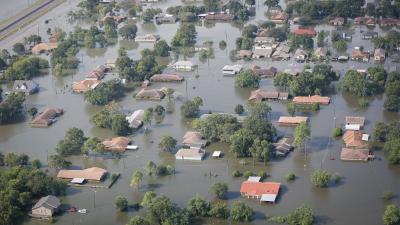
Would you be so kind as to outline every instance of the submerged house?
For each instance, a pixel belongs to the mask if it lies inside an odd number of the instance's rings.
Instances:
[[[289,50],[290,52],[290,47],[286,45],[281,45],[277,47],[275,51],[272,55],[271,57],[273,61],[279,61],[288,60],[290,59]]]
[[[58,47],[58,45],[57,43],[53,43],[49,42],[51,43],[40,43],[34,46],[31,50],[32,54],[38,55],[42,53],[45,53],[50,52]]]
[[[372,156],[371,151],[370,153],[369,149],[362,149],[346,148],[342,148],[340,156],[340,159],[344,161],[363,161],[365,162],[369,160]]]
[[[277,12],[279,13],[275,13],[271,15],[270,20],[275,23],[280,24],[284,23],[288,18],[288,16],[286,12]]]
[[[222,70],[222,73],[225,75],[235,75],[237,74],[242,70],[243,66],[238,64],[234,65],[225,65]]]
[[[296,50],[294,54],[295,61],[298,62],[303,62],[307,59],[308,55],[308,53],[305,49],[301,48],[300,48]]]
[[[272,66],[268,68],[262,68],[258,66],[254,65],[252,68],[252,71],[256,74],[262,78],[273,78],[276,74],[278,69]]]
[[[79,93],[83,93],[96,88],[101,82],[100,80],[96,80],[87,79],[77,82],[75,82],[72,84],[72,88],[73,92]]]
[[[143,119],[145,111],[141,109],[134,111],[131,115],[126,117],[127,122],[128,120],[129,126],[130,127],[136,129],[140,127],[143,123]]]
[[[278,121],[279,125],[284,126],[296,126],[303,122],[307,123],[308,121],[308,117],[298,116],[290,117],[292,116],[281,116]]]
[[[253,58],[261,59],[262,58],[271,58],[272,53],[273,51],[273,47],[268,45],[256,45],[254,48],[253,54]]]
[[[377,62],[381,62],[385,61],[386,57],[386,52],[385,50],[381,48],[377,48],[376,50],[375,48],[374,55],[374,61]]]
[[[204,139],[200,132],[191,131],[187,131],[183,137],[182,145],[186,147],[194,148],[198,148],[199,149],[205,147],[207,144],[207,140]]]
[[[345,121],[345,129],[348,130],[358,130],[362,129],[365,123],[365,117],[358,117],[350,116],[346,116]]]
[[[175,23],[177,21],[177,17],[174,15],[170,14],[166,14],[160,13],[162,14],[159,14],[155,16],[155,20],[157,24],[171,23]]]
[[[145,34],[147,35],[137,36],[136,36],[134,40],[136,41],[134,42],[146,42],[153,43],[157,42],[160,38],[160,36],[159,35],[151,34]]]
[[[191,148],[187,149],[183,148],[179,150],[178,151],[175,155],[176,160],[177,159],[186,160],[192,160],[199,161],[203,160],[203,159],[205,155],[205,150],[197,148]]]
[[[227,13],[210,13],[206,15],[205,15],[204,19],[207,21],[232,21],[234,19],[234,15]]]
[[[281,184],[276,182],[263,182],[243,181],[241,185],[240,191],[241,195],[250,198],[259,199],[261,203],[262,202],[270,202],[275,203],[276,201],[277,196],[278,196]]]
[[[184,77],[180,75],[174,74],[154,74],[150,79],[150,81],[155,82],[180,82],[184,80]]]
[[[71,180],[75,178],[80,178],[84,180],[92,181],[96,181],[97,182],[102,181],[102,180],[108,172],[104,169],[97,167],[92,167],[87,169],[79,170],[60,170],[57,175],[57,178],[63,179],[67,179]]]
[[[311,28],[299,28],[295,30],[294,29],[293,34],[301,36],[306,36],[315,37],[317,35],[317,31],[316,33],[315,29]]]
[[[164,98],[165,97],[165,93],[162,91],[158,89],[142,89],[136,94],[135,98],[139,100],[160,100]]]
[[[365,136],[367,134],[361,131],[356,131],[348,130],[344,133],[343,138],[343,140],[347,148],[355,148],[364,149],[369,147],[369,144],[367,140],[369,138]]]
[[[89,80],[100,80],[104,78],[106,72],[108,72],[109,68],[103,65],[100,65],[86,75],[86,79]]]
[[[32,127],[47,127],[54,123],[56,118],[57,117],[63,114],[63,110],[59,108],[46,108],[45,110],[38,115],[34,117],[30,124],[31,124]]]
[[[55,213],[59,211],[59,208],[61,204],[59,199],[56,197],[52,195],[47,195],[49,196],[43,197],[32,207],[30,215],[35,218],[39,218],[42,219],[47,218],[51,218]]]
[[[256,101],[260,102],[266,100],[287,100],[288,98],[288,92],[270,91],[263,90],[259,89],[252,91],[248,101]]]
[[[178,61],[173,64],[172,63],[172,68],[176,69],[174,70],[177,71],[193,71],[195,66],[191,61]]]
[[[294,149],[293,143],[294,139],[292,138],[287,137],[283,137],[277,142],[272,144],[274,148],[276,157],[277,156],[281,156],[283,157],[285,156]]]
[[[128,146],[131,141],[128,138],[124,137],[115,137],[113,138],[104,140],[102,143],[104,145],[106,150],[114,152],[118,152],[122,153],[125,152]]]
[[[354,61],[359,61],[368,62],[369,60],[369,56],[370,56],[368,52],[364,52],[358,49],[356,49],[352,51],[351,59]]]
[[[324,47],[318,47],[320,48],[316,48],[314,52],[314,57],[319,60],[322,60],[327,58],[328,53],[328,49]]]
[[[13,86],[13,91],[16,92],[21,92],[25,94],[26,95],[30,95],[38,92],[39,90],[39,84],[31,80],[15,80]]]
[[[297,96],[293,98],[293,102],[297,104],[318,104],[327,105],[330,103],[330,99],[329,97],[325,97],[318,95],[315,95],[311,96]]]
[[[345,22],[345,19],[342,17],[336,17],[332,19],[329,21],[329,23],[330,25],[335,26],[343,26]]]

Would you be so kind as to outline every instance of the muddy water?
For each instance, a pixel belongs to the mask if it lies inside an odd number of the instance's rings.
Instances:
[[[36,2],[38,2],[38,0],[22,0],[14,1],[4,0],[0,0],[0,3],[2,6],[0,10],[0,21],[3,20],[4,20],[17,14],[21,11],[27,8]]]
[[[77,224],[98,225],[125,224],[132,216],[143,212],[117,213],[113,203],[117,195],[126,196],[131,203],[139,201],[146,190],[153,190],[159,194],[164,194],[184,208],[187,201],[198,193],[207,199],[213,200],[208,191],[213,182],[226,182],[229,186],[228,205],[237,200],[242,200],[256,210],[256,219],[250,224],[264,224],[263,215],[283,215],[304,203],[308,204],[314,208],[318,223],[334,225],[350,224],[354,225],[381,224],[381,217],[386,203],[381,198],[383,191],[391,191],[400,196],[400,168],[388,166],[382,151],[375,152],[379,160],[367,163],[342,162],[339,159],[342,140],[329,139],[334,125],[343,126],[345,115],[363,116],[367,118],[366,131],[372,133],[374,124],[379,121],[394,121],[400,119],[398,114],[383,112],[384,96],[372,97],[368,109],[359,109],[356,96],[340,94],[332,95],[333,103],[314,113],[297,113],[311,117],[312,134],[308,144],[307,154],[300,152],[293,152],[285,159],[271,162],[269,166],[256,165],[254,168],[249,158],[246,165],[241,165],[228,152],[228,146],[220,143],[210,145],[206,151],[221,150],[226,153],[225,157],[219,160],[208,158],[201,162],[189,162],[175,161],[173,155],[159,152],[157,145],[162,135],[170,135],[181,141],[184,133],[189,130],[188,123],[182,120],[179,111],[181,101],[175,101],[175,113],[166,115],[161,125],[153,123],[150,134],[145,135],[142,130],[134,134],[131,138],[140,148],[136,151],[129,151],[120,159],[87,158],[79,156],[69,157],[75,167],[99,166],[122,174],[121,178],[110,190],[96,190],[69,188],[67,196],[62,198],[64,203],[89,210],[89,214],[65,214],[57,218],[57,223],[62,225]],[[26,108],[34,106],[42,110],[45,106],[62,107],[67,112],[52,126],[45,129],[34,129],[28,126],[29,118],[20,123],[0,126],[0,152],[9,152],[26,153],[33,159],[39,159],[46,165],[47,155],[55,153],[54,148],[70,127],[78,127],[85,131],[86,136],[111,137],[111,131],[95,128],[89,121],[90,116],[102,108],[85,103],[82,95],[71,93],[68,87],[75,81],[83,79],[86,72],[99,65],[117,56],[117,49],[121,46],[127,47],[129,56],[136,59],[140,58],[140,51],[146,48],[152,48],[151,44],[137,44],[127,41],[119,41],[116,45],[103,49],[88,50],[83,48],[77,56],[83,60],[75,74],[62,77],[55,77],[50,74],[34,79],[41,85],[40,93],[27,97]],[[183,96],[193,97],[200,96],[204,101],[203,112],[214,111],[232,112],[235,104],[245,104],[251,90],[234,88],[234,78],[222,76],[221,69],[224,65],[234,63],[229,60],[229,51],[235,47],[235,40],[240,34],[240,26],[227,23],[220,23],[212,26],[196,25],[198,34],[197,43],[213,40],[215,58],[203,63],[199,62],[197,54],[191,60],[199,65],[198,70],[188,73],[182,73],[188,82],[173,84],[153,84],[153,88],[166,86],[173,88]],[[268,180],[282,182],[283,186],[278,202],[274,205],[260,204],[253,200],[242,199],[238,193],[242,179],[231,178],[231,172],[236,169],[258,171],[263,170],[270,174]],[[139,192],[128,187],[133,170],[143,169],[149,160],[156,162],[174,165],[177,171],[176,176],[161,178],[145,178]],[[75,6],[78,1],[69,1],[55,9],[34,23],[32,27],[22,30],[23,36],[36,32],[39,24],[39,32],[43,34],[48,27],[60,26],[69,31],[73,27],[65,23],[65,13]],[[325,169],[332,173],[338,173],[344,177],[342,183],[327,189],[316,189],[311,186],[310,175],[314,169]],[[179,24],[151,25],[138,24],[138,35],[149,33],[159,33],[163,39],[170,41]],[[166,107],[167,100],[159,102],[138,101],[132,98],[132,93],[128,93],[119,103],[122,111],[129,112],[161,104]],[[266,66],[273,65],[280,70],[305,66],[292,61],[286,62],[274,62],[267,61],[239,62],[248,68],[254,65]],[[276,123],[280,115],[287,115],[284,105],[278,102],[270,102],[273,112],[272,119],[281,134],[292,134],[293,128],[279,127]],[[343,72],[351,68],[367,68],[373,64],[348,62],[350,63],[332,63],[336,70]],[[364,28],[355,28],[352,42],[349,47],[363,45],[366,50],[373,50],[373,46],[367,41],[361,41],[359,30]],[[250,19],[251,24],[265,19],[264,13],[265,9],[259,0],[257,11],[257,17]],[[298,178],[294,183],[287,183],[284,178],[288,172],[294,172]],[[182,4],[174,0],[152,5],[164,9],[170,5]],[[262,88],[274,89],[271,79],[261,81]],[[228,221],[204,220],[200,224],[228,224]],[[19,39],[15,37],[1,42],[2,46],[10,46]],[[220,50],[217,43],[221,40],[226,40],[228,45],[226,50]],[[332,30],[330,26],[318,26],[317,30]],[[39,224],[41,222],[26,220],[24,224]],[[216,176],[211,179],[203,174],[212,172]],[[397,66],[388,62],[384,66],[388,69]],[[53,23],[43,24],[48,17],[52,19]]]

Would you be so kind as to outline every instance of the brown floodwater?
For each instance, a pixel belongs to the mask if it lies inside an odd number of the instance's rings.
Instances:
[[[382,198],[383,191],[391,191],[400,197],[400,167],[389,166],[382,151],[376,151],[377,160],[366,163],[343,162],[339,160],[342,139],[330,139],[336,115],[336,125],[343,126],[346,115],[365,116],[367,120],[365,130],[372,134],[375,122],[387,122],[399,120],[399,114],[383,111],[384,96],[370,97],[370,107],[364,109],[357,106],[358,98],[352,95],[338,93],[331,96],[333,102],[328,106],[322,106],[319,112],[297,114],[311,116],[312,134],[307,146],[307,153],[295,151],[285,159],[272,161],[267,167],[260,164],[253,166],[251,159],[246,159],[247,165],[241,164],[228,153],[229,146],[221,143],[211,144],[206,151],[221,150],[226,154],[219,160],[208,158],[201,162],[175,161],[173,154],[161,153],[157,146],[162,135],[170,135],[180,141],[184,133],[190,129],[188,122],[182,120],[179,110],[181,101],[174,101],[175,113],[167,114],[161,124],[153,123],[150,133],[146,135],[141,130],[130,137],[140,148],[136,151],[127,151],[121,159],[106,159],[99,157],[74,156],[67,158],[77,167],[101,166],[111,172],[121,172],[121,177],[113,187],[107,190],[99,189],[95,191],[83,188],[69,188],[66,196],[62,198],[63,203],[90,210],[88,214],[63,214],[57,218],[57,224],[64,225],[76,224],[97,225],[124,224],[134,215],[144,213],[131,210],[125,213],[117,212],[114,205],[114,198],[119,195],[127,197],[130,203],[138,202],[146,191],[151,190],[169,197],[181,207],[185,207],[188,200],[198,194],[207,199],[214,200],[208,189],[214,182],[226,182],[229,187],[228,204],[240,200],[251,206],[256,212],[255,220],[251,224],[265,224],[264,215],[285,215],[302,204],[308,204],[314,209],[318,224],[341,225],[345,224],[360,225],[371,225],[382,224],[382,214],[387,203]],[[29,127],[29,118],[19,123],[0,126],[0,149],[1,153],[12,152],[28,154],[32,159],[39,159],[46,165],[47,154],[55,154],[55,146],[69,128],[77,127],[83,130],[86,136],[111,137],[112,133],[108,130],[96,128],[89,122],[89,118],[103,108],[86,103],[81,94],[72,93],[69,88],[72,82],[83,79],[85,74],[96,66],[116,57],[118,47],[123,46],[128,49],[128,55],[135,59],[140,58],[140,51],[146,48],[153,48],[151,44],[136,43],[128,41],[118,41],[116,45],[103,49],[81,49],[77,56],[83,61],[79,66],[79,70],[72,75],[56,77],[50,73],[34,79],[41,87],[39,93],[28,97],[24,107],[28,108],[34,106],[40,110],[47,106],[61,107],[66,111],[55,124],[48,128],[41,129]],[[235,48],[235,39],[240,36],[242,26],[226,23],[219,23],[210,26],[199,23],[196,27],[198,33],[197,44],[212,40],[215,58],[203,63],[198,61],[198,54],[189,59],[199,65],[197,71],[182,73],[187,81],[187,89],[185,83],[154,83],[151,88],[171,87],[183,96],[191,98],[198,96],[203,98],[205,104],[201,108],[204,113],[210,110],[232,113],[236,104],[245,104],[252,89],[234,88],[234,77],[222,77],[221,68],[227,64],[239,63],[247,67],[258,65],[265,67],[272,65],[280,70],[305,66],[292,61],[286,62],[272,62],[268,60],[230,62],[229,51]],[[266,180],[281,182],[283,186],[277,203],[272,205],[242,198],[239,193],[242,178],[231,178],[231,172],[236,169],[240,170],[265,171],[271,176]],[[68,31],[77,24],[67,24],[65,14],[77,4],[78,0],[69,0],[16,34],[1,42],[2,47],[10,48],[15,41],[19,41],[25,36],[39,32],[43,37],[47,28],[58,26]],[[133,171],[142,170],[151,159],[157,164],[170,164],[176,167],[177,175],[160,178],[145,177],[139,192],[129,187],[130,179]],[[339,173],[343,178],[341,183],[325,189],[312,188],[309,175],[315,170],[321,168],[327,170],[331,173]],[[180,24],[170,24],[158,25],[138,23],[138,35],[150,33],[160,34],[162,38],[169,42]],[[143,109],[160,104],[166,107],[167,99],[159,102],[149,101],[138,101],[132,98],[133,91],[118,102],[123,112],[132,112],[137,109]],[[272,119],[281,134],[289,135],[293,133],[293,128],[278,126],[276,122],[280,115],[287,115],[285,107],[281,102],[267,102],[272,108]],[[369,41],[361,40],[360,30],[366,30],[365,27],[354,27],[352,42],[349,46],[348,54],[352,47],[362,45],[367,50],[373,51],[373,46]],[[343,74],[347,69],[369,68],[373,63],[359,63],[355,62],[341,63],[332,62],[332,66]],[[256,17],[250,19],[249,23],[256,23],[266,19],[264,15],[265,8],[259,0],[256,9]],[[166,10],[167,6],[183,4],[178,0],[170,0],[152,5]],[[202,224],[235,224],[230,222],[210,219],[198,222]],[[290,172],[294,172],[298,178],[294,183],[285,182],[285,175]],[[271,78],[261,81],[262,89],[274,89]],[[217,43],[221,40],[227,40],[227,50],[220,50]],[[396,65],[387,60],[383,67],[389,70],[394,70]],[[316,30],[333,30],[331,26],[319,25]],[[42,224],[38,221],[26,219],[23,224]],[[375,28],[381,36],[388,31]],[[210,173],[217,175],[211,179],[203,174]],[[51,19],[50,24],[44,24],[45,19]],[[10,85],[2,85],[3,89],[8,89]],[[398,197],[393,202],[399,203]]]

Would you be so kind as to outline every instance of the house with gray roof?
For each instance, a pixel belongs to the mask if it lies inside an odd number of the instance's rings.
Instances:
[[[35,82],[31,80],[16,80],[14,81],[13,90],[15,92],[21,92],[27,94],[25,95],[30,95],[38,92],[39,90],[39,85]]]
[[[53,214],[57,212],[61,204],[59,199],[56,197],[51,195],[47,195],[49,196],[43,197],[32,207],[31,214],[31,216],[37,218],[49,218],[53,216]]]

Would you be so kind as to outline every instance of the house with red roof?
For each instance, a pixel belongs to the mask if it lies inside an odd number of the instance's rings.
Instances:
[[[299,28],[297,29],[292,32],[293,34],[302,36],[305,35],[312,37],[314,37],[318,34],[317,33],[314,28]]]
[[[241,195],[249,198],[253,198],[258,199],[262,202],[270,202],[275,203],[276,201],[277,196],[278,196],[281,184],[276,182],[258,182],[250,181],[246,180],[248,181],[244,181],[241,185],[240,191]]]

